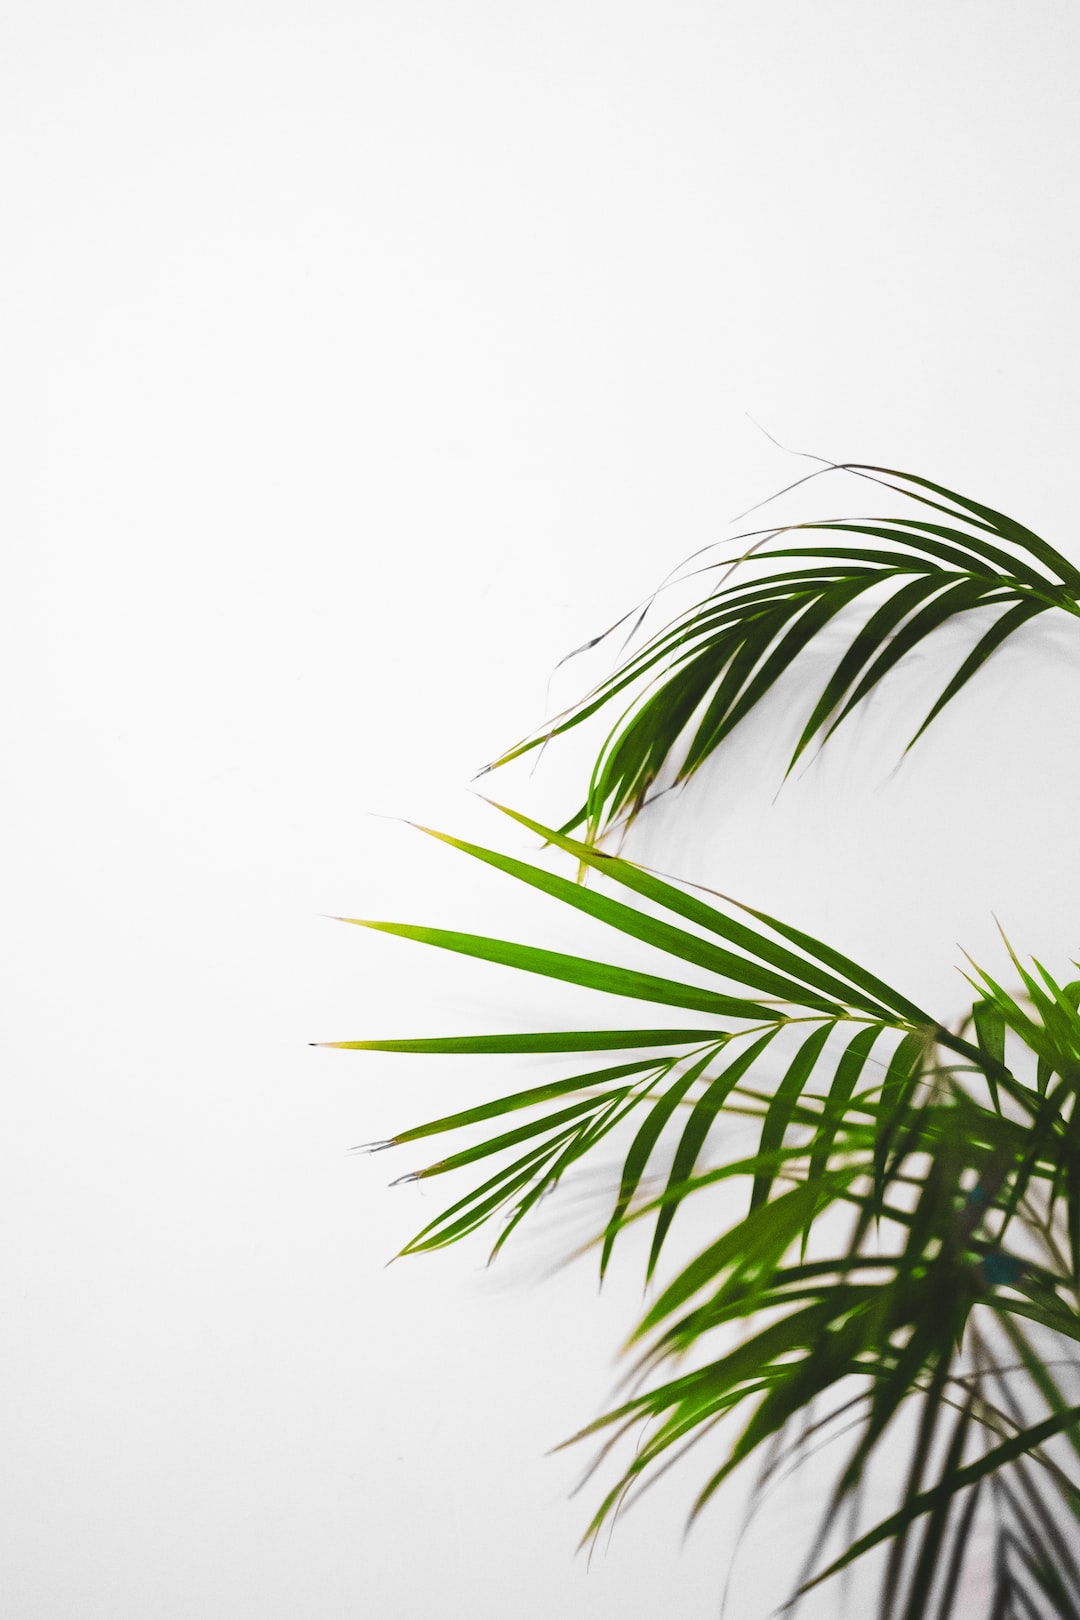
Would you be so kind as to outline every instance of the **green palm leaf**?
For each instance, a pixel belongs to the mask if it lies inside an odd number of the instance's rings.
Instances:
[[[849,641],[810,709],[788,766],[789,773],[813,742],[824,743],[851,712],[908,653],[963,616],[977,610],[1002,610],[953,672],[906,746],[910,748],[1004,641],[1037,615],[1053,609],[1080,615],[1080,570],[1034,532],[1000,512],[915,475],[853,463],[831,469],[855,473],[945,518],[944,522],[920,516],[802,522],[738,537],[742,550],[725,568],[753,566],[754,576],[726,584],[680,615],[577,704],[485,767],[493,770],[574,728],[626,693],[630,700],[601,746],[583,808],[565,824],[564,832],[584,826],[589,844],[615,823],[630,822],[654,793],[665,766],[678,782],[689,779],[849,606],[871,592],[872,611]],[[830,544],[774,545],[778,537],[837,535]],[[886,544],[855,545],[849,537]]]
[[[534,1147],[426,1227],[409,1247],[435,1247],[462,1237],[517,1198],[511,1217],[514,1224],[567,1167],[637,1108],[643,1115],[625,1159],[601,1257],[602,1276],[650,1160],[681,1107],[688,1111],[672,1155],[666,1186],[672,1195],[690,1181],[715,1121],[750,1073],[758,1069],[778,1031],[807,1025],[795,1057],[789,1058],[763,1122],[752,1199],[766,1202],[789,1128],[806,1122],[798,1107],[814,1064],[833,1031],[844,1028],[857,1067],[843,1066],[841,1090],[833,1089],[827,1124],[818,1144],[818,1168],[824,1168],[842,1134],[851,1092],[877,1037],[887,1028],[899,1029],[922,1050],[929,1016],[878,978],[809,936],[755,912],[766,928],[752,927],[731,911],[749,913],[733,901],[723,910],[630,863],[610,857],[513,812],[506,813],[609,879],[710,936],[671,923],[533,864],[438,833],[430,835],[624,934],[709,973],[742,994],[683,982],[600,961],[482,936],[387,922],[341,919],[409,939],[610,994],[714,1013],[715,1028],[609,1030],[330,1042],[338,1049],[477,1056],[638,1049],[655,1055],[560,1079],[428,1122],[375,1145],[380,1149],[475,1125],[558,1100],[565,1106],[414,1171],[415,1180],[462,1169],[530,1142]],[[647,1273],[654,1272],[679,1201],[674,1195],[659,1205]],[[925,1032],[911,1036],[912,1014]]]

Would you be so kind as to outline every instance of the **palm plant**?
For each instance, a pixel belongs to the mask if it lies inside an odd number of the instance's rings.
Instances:
[[[1080,1616],[1080,1112],[1080,984],[1008,953],[1019,987],[1014,994],[971,963],[971,1012],[955,1029],[831,946],[757,909],[651,871],[601,847],[605,835],[643,810],[663,776],[686,781],[844,608],[874,593],[805,721],[791,764],[830,733],[915,644],[974,607],[1003,609],[943,687],[912,743],[1014,630],[1041,611],[1080,612],[1080,571],[1021,524],[919,478],[858,467],[938,516],[804,523],[752,536],[737,560],[757,568],[754,579],[721,586],[662,631],[543,736],[559,735],[629,690],[632,698],[602,747],[582,809],[559,830],[505,809],[554,853],[532,862],[435,832],[445,843],[666,956],[675,978],[478,935],[363,919],[363,926],[666,1010],[664,1026],[326,1043],[351,1050],[474,1054],[562,1054],[573,1072],[413,1128],[378,1149],[471,1129],[474,1140],[412,1174],[416,1179],[474,1169],[480,1180],[421,1230],[402,1253],[438,1249],[499,1218],[492,1254],[568,1171],[602,1144],[618,1143],[622,1165],[596,1245],[601,1279],[624,1232],[643,1221],[651,1235],[645,1278],[657,1288],[626,1349],[634,1358],[627,1397],[577,1437],[602,1437],[601,1462],[645,1428],[595,1512],[587,1540],[690,1446],[711,1441],[711,1460],[693,1514],[752,1456],[759,1466],[757,1495],[824,1442],[850,1439],[792,1601],[882,1546],[881,1620],[952,1616],[977,1513],[991,1517],[995,1539],[993,1616]],[[673,1220],[701,1194],[727,1184],[744,1195],[708,1246],[661,1283],[657,1274]],[[860,1529],[859,1501],[886,1446],[894,1469],[899,1446],[907,1449],[893,1512]],[[774,545],[796,529],[842,535],[819,546]],[[755,1136],[736,1156],[722,1141],[732,1119]],[[840,1547],[835,1533],[846,1508],[854,1528]],[[537,735],[504,754],[500,764],[545,740]]]

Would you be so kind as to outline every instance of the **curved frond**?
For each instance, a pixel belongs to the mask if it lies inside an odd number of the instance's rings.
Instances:
[[[724,569],[719,586],[695,606],[677,616],[574,706],[484,768],[492,770],[573,729],[620,699],[625,702],[597,757],[584,805],[562,830],[584,827],[590,844],[614,824],[628,824],[657,792],[662,774],[674,784],[689,779],[827,630],[843,629],[848,639],[807,714],[787,768],[789,773],[812,745],[821,745],[903,658],[946,626],[976,610],[1000,610],[948,678],[906,746],[905,753],[1014,631],[1051,608],[1080,616],[1080,569],[1034,532],[1004,514],[918,476],[852,462],[831,469],[854,473],[910,500],[919,512],[912,516],[807,521],[738,536],[723,561],[696,570]],[[847,630],[846,609],[865,599],[869,610],[857,628]],[[806,536],[809,544],[787,544],[793,536]]]

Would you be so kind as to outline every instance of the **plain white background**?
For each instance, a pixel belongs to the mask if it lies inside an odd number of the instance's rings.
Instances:
[[[795,449],[910,468],[1002,507],[1080,558],[1075,529],[1080,22],[1057,3],[505,3],[7,4],[0,54],[3,481],[4,1126],[0,1389],[5,1410],[0,1605],[10,1620],[289,1620],[714,1617],[741,1504],[736,1491],[679,1547],[694,1463],[628,1518],[589,1572],[571,1556],[596,1496],[565,1500],[586,1453],[543,1453],[602,1409],[641,1291],[631,1263],[599,1300],[589,1264],[541,1280],[560,1247],[527,1236],[489,1273],[482,1247],[383,1266],[437,1206],[440,1189],[386,1188],[418,1160],[346,1152],[529,1072],[310,1050],[308,1041],[505,1028],[599,1016],[585,1001],[325,920],[336,913],[476,928],[584,950],[596,937],[385,815],[529,848],[466,791],[475,769],[581,688],[573,664],[545,691],[555,661],[620,614],[740,511],[805,471],[748,420]],[[993,911],[1019,946],[1062,968],[1077,951],[1076,754],[1080,645],[1047,619],[1006,649],[892,779],[897,748],[936,675],[917,657],[813,770],[774,801],[782,713],[641,830],[628,852],[734,893],[825,936],[950,1017],[964,1001],[957,942],[1000,969]],[[805,1480],[782,1515],[746,1538],[729,1612],[753,1620],[783,1598],[792,1538],[819,1500]],[[541,816],[573,809],[585,756],[570,749],[484,785]]]

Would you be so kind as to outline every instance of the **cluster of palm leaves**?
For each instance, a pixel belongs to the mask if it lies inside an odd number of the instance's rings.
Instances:
[[[715,750],[839,611],[869,590],[876,594],[805,722],[794,756],[827,735],[909,650],[958,614],[989,605],[1003,609],[945,685],[917,737],[1012,631],[1043,610],[1080,611],[1080,572],[1021,524],[921,479],[858,467],[937,516],[793,525],[874,540],[876,545],[774,546],[791,528],[753,537],[754,580],[721,587],[677,620],[543,735],[558,735],[628,690],[631,701],[603,746],[582,810],[559,830],[506,810],[554,852],[531,862],[436,833],[444,842],[668,957],[673,977],[508,941],[384,921],[362,926],[665,1009],[666,1026],[329,1043],[356,1050],[473,1054],[562,1054],[573,1072],[401,1133],[386,1147],[464,1131],[469,1143],[415,1172],[418,1179],[469,1171],[471,1186],[416,1235],[403,1253],[439,1248],[497,1221],[493,1251],[584,1156],[616,1145],[622,1166],[596,1246],[601,1277],[626,1229],[644,1222],[651,1238],[645,1274],[657,1292],[630,1340],[629,1397],[583,1432],[625,1458],[589,1529],[593,1535],[691,1445],[712,1447],[694,1513],[752,1456],[761,1493],[823,1443],[847,1446],[793,1602],[873,1549],[883,1547],[882,1620],[948,1620],[977,1522],[993,1526],[993,1617],[1080,1616],[1080,986],[1009,954],[1015,994],[971,964],[972,1008],[965,1024],[953,1030],[865,968],[801,930],[721,895],[670,880],[600,847],[605,834],[643,809],[665,765],[683,781]],[[658,1267],[675,1217],[723,1185],[730,1216],[707,1247],[661,1282]],[[898,1487],[893,1512],[864,1526],[859,1509],[885,1446]],[[724,1138],[733,1120],[743,1134],[737,1155]]]

